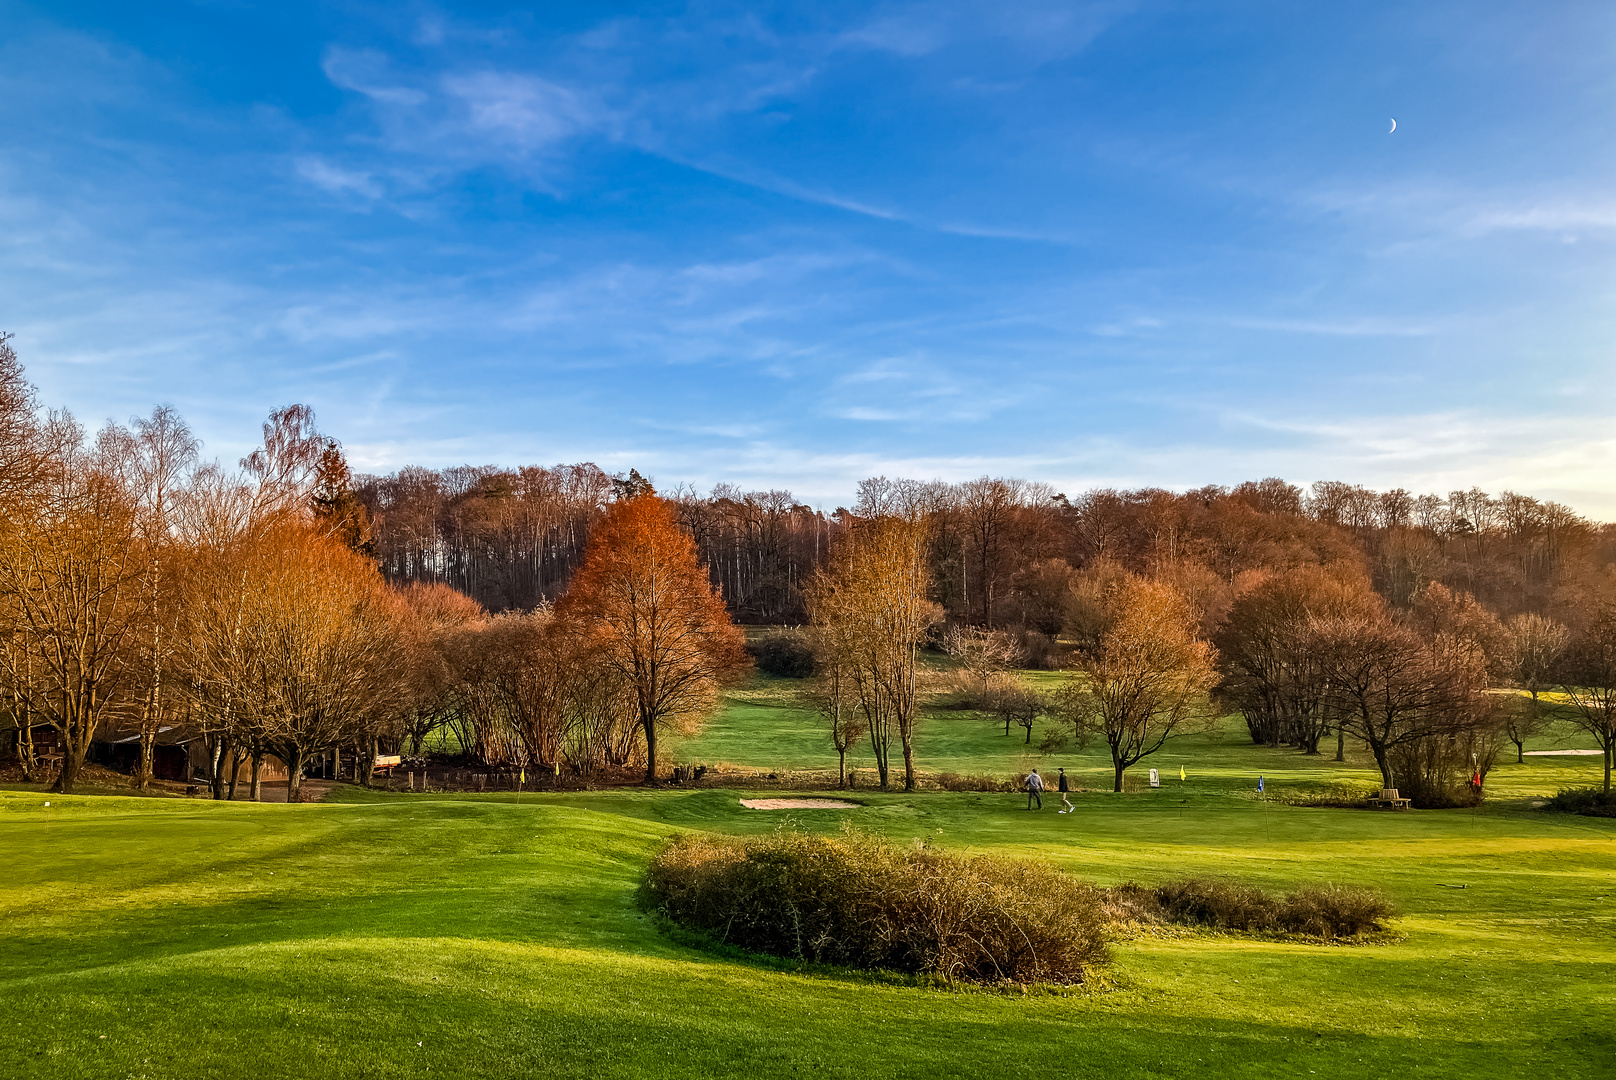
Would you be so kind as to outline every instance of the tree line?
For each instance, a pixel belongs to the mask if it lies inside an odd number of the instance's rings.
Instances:
[[[1616,533],[1551,502],[1471,490],[1437,498],[1322,481],[1307,491],[1276,479],[1185,492],[1092,490],[1070,498],[1038,483],[987,477],[961,484],[875,477],[860,483],[854,505],[825,515],[780,490],[658,493],[637,471],[612,476],[595,467],[406,469],[387,477],[352,476],[338,441],[318,431],[311,410],[295,405],[271,414],[259,448],[233,468],[201,460],[199,443],[171,408],[89,435],[66,413],[41,411],[10,344],[0,342],[0,702],[27,767],[32,732],[43,724],[60,734],[64,759],[56,784],[69,791],[98,731],[136,731],[144,784],[160,733],[180,729],[204,741],[210,786],[225,798],[245,765],[254,798],[266,754],[285,764],[293,797],[306,762],[331,756],[361,773],[383,742],[416,752],[448,741],[476,762],[554,774],[656,773],[662,733],[692,730],[746,660],[734,621],[805,624],[817,674],[809,700],[827,716],[838,755],[868,739],[884,787],[897,767],[914,787],[916,724],[933,687],[919,651],[937,646],[955,654],[986,709],[1028,733],[1046,719],[1045,744],[1104,739],[1121,785],[1124,771],[1221,707],[1242,714],[1255,742],[1317,752],[1326,738],[1368,746],[1386,782],[1448,790],[1459,772],[1478,784],[1499,745],[1521,745],[1541,721],[1537,692],[1560,688],[1610,755],[1616,714],[1608,672],[1616,669]],[[1075,676],[1054,700],[1041,700],[1007,674],[1015,666],[1069,667]],[[1494,690],[1528,688],[1534,706],[1524,714]]]
[[[91,436],[66,412],[42,412],[8,339],[0,335],[0,710],[26,775],[40,772],[35,732],[54,733],[55,790],[72,792],[97,737],[132,731],[139,740],[138,784],[151,784],[155,746],[177,733],[205,747],[205,772],[215,798],[233,797],[241,769],[249,769],[249,798],[259,798],[261,768],[270,754],[285,765],[289,799],[296,800],[307,763],[331,757],[367,771],[382,741],[416,745],[438,728],[451,728],[463,752],[484,763],[583,772],[641,767],[654,778],[661,733],[691,726],[713,706],[720,682],[747,663],[740,639],[671,504],[635,476],[618,479],[611,503],[591,516],[587,552],[567,547],[551,520],[552,555],[571,564],[566,593],[558,602],[490,617],[483,605],[442,582],[390,585],[376,557],[376,531],[336,440],[318,431],[312,410],[296,404],[270,414],[259,448],[232,468],[200,458],[200,444],[178,414],[164,406],[126,425],[110,423]],[[558,490],[591,489],[598,477],[579,469]]]

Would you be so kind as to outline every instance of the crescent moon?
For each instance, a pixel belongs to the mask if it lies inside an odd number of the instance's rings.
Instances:
[[[1391,118],[1391,126],[1389,130],[1388,134],[1395,132],[1397,126],[1397,122],[1395,118]]]

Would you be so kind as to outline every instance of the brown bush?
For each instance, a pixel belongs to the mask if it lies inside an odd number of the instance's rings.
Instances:
[[[1013,791],[1017,789],[1017,782],[1013,779],[1003,779],[985,775],[970,774],[964,775],[951,772],[943,772],[936,775],[935,782],[945,790],[955,792],[998,792]]]
[[[748,840],[698,836],[676,836],[651,863],[644,898],[678,924],[755,952],[843,966],[940,975],[951,980],[1076,983],[1084,980],[1108,957],[1098,890],[1037,864],[992,856],[964,857],[920,847],[904,848],[852,830],[834,839],[786,831]]]
[[[1291,933],[1330,940],[1384,930],[1394,911],[1389,901],[1379,893],[1363,888],[1330,884],[1303,887],[1285,895],[1272,894],[1255,887],[1219,879],[1195,878],[1146,887],[1131,882],[1111,890],[1110,907],[1117,917],[1139,921],[1158,921],[1250,932]]]

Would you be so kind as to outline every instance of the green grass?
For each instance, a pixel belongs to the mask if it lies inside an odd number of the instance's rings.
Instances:
[[[1367,750],[1348,742],[1344,763],[1335,763],[1333,739],[1317,755],[1253,746],[1242,719],[1224,716],[1212,733],[1181,736],[1128,772],[1128,790],[1148,786],[1148,769],[1157,768],[1165,784],[1177,784],[1182,768],[1191,786],[1226,791],[1253,789],[1260,774],[1267,789],[1280,794],[1317,791],[1340,783],[1378,789],[1379,775]],[[724,708],[693,738],[672,741],[671,757],[678,762],[744,765],[767,771],[829,771],[834,779],[836,757],[824,725],[812,711],[802,708],[795,695],[802,682],[756,674],[726,697]],[[1036,767],[1048,777],[1060,766],[1082,787],[1111,789],[1114,777],[1108,751],[1103,742],[1041,755],[1037,745],[1046,722],[1041,721],[1028,746],[1024,729],[1013,726],[1010,735],[987,714],[935,707],[924,710],[915,738],[917,766],[923,773],[949,772],[1010,777]],[[1505,799],[1544,797],[1566,786],[1583,786],[1603,782],[1599,757],[1527,758],[1524,764],[1514,763],[1514,746],[1506,743],[1488,780],[1489,797]],[[1564,718],[1528,743],[1527,749],[1594,748],[1591,738]],[[848,755],[848,767],[859,771],[860,786],[875,786],[874,760],[865,741]],[[1024,672],[1039,689],[1052,690],[1065,676],[1048,672]],[[902,756],[894,745],[891,764],[901,783]],[[1545,695],[1547,708],[1556,709],[1552,695]]]
[[[1606,1076],[1616,1051],[1616,822],[1521,811],[1379,813],[1260,804],[1234,793],[1192,788],[1189,793],[1082,794],[1077,815],[1027,814],[1010,795],[865,795],[857,810],[801,816],[813,828],[834,828],[844,816],[892,837],[1041,858],[1102,883],[1218,872],[1274,888],[1326,879],[1379,886],[1402,908],[1397,944],[1343,949],[1200,934],[1119,941],[1112,986],[1070,996],[948,992],[852,976],[804,974],[689,949],[669,941],[633,906],[645,860],[674,830],[760,831],[786,816],[741,810],[734,791],[617,791],[555,797],[496,795],[444,798],[352,792],[352,803],[282,806],[62,796],[0,792],[0,837],[10,858],[0,890],[0,1056],[6,1077],[346,1076],[1028,1076],[1053,1071],[1088,1076]]]
[[[1182,740],[1158,757],[1162,790],[1079,793],[1075,815],[1027,814],[1018,795],[856,793],[858,809],[797,813],[804,827],[834,830],[845,819],[894,838],[1042,859],[1101,884],[1219,873],[1278,890],[1324,880],[1379,887],[1401,908],[1394,944],[1336,948],[1185,931],[1118,941],[1108,984],[1073,994],[952,993],[881,978],[797,970],[685,948],[637,911],[634,894],[648,858],[672,832],[700,829],[742,834],[770,830],[793,815],[743,810],[736,792],[611,790],[570,795],[403,795],[339,787],[335,803],[284,806],[0,791],[0,926],[0,1076],[11,1077],[764,1077],[1073,1076],[1092,1077],[1605,1077],[1616,1051],[1616,821],[1548,814],[1529,805],[1560,787],[1598,781],[1597,758],[1539,758],[1495,768],[1480,811],[1374,812],[1258,802],[1251,787],[1260,771],[1280,796],[1342,782],[1375,786],[1359,755],[1344,764],[1251,746],[1228,724],[1221,735]],[[682,748],[681,758],[796,769],[834,765],[816,726],[768,679],[740,689],[716,723]],[[917,745],[923,769],[1007,773],[1021,767],[1021,744],[967,714],[940,712],[926,720]],[[1105,758],[1094,749],[1041,760],[1108,788]],[[1559,727],[1538,744],[1580,745],[1574,732]]]

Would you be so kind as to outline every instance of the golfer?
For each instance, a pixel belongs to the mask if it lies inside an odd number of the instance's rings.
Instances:
[[[1070,790],[1068,779],[1065,775],[1064,768],[1059,768],[1058,773],[1058,787],[1064,807],[1059,813],[1069,813],[1075,810],[1075,806],[1070,801],[1067,794]]]
[[[1027,809],[1030,811],[1034,809],[1034,803],[1041,811],[1041,792],[1044,787],[1044,782],[1035,768],[1026,778],[1025,787],[1028,794],[1028,804]]]

